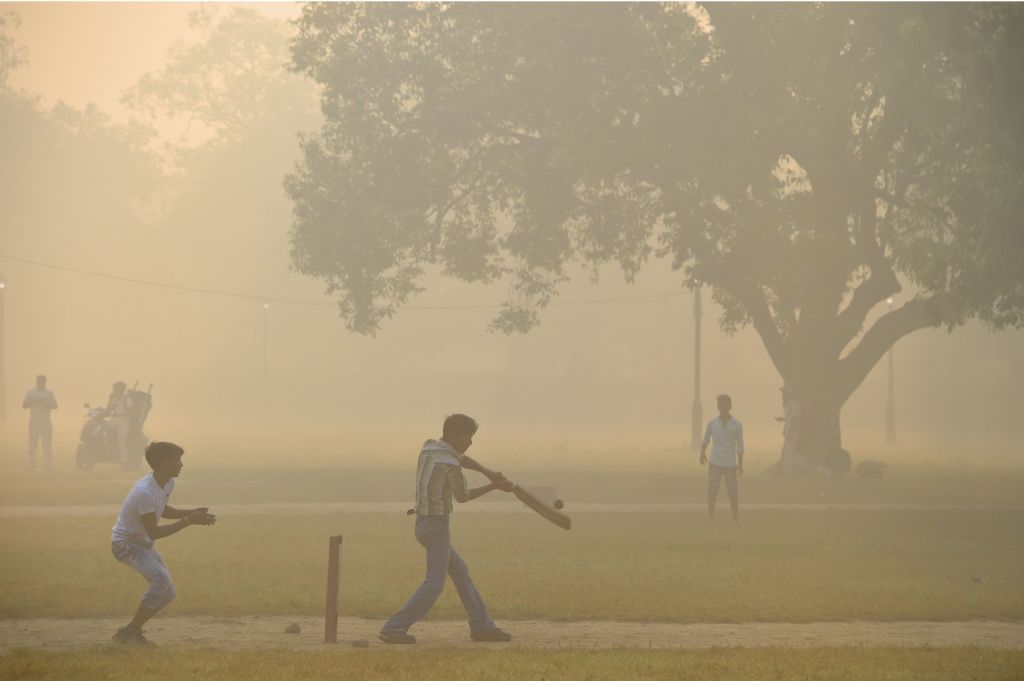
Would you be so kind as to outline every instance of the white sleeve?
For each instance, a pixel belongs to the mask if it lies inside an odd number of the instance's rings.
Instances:
[[[135,505],[136,509],[140,516],[149,513],[155,513],[157,505],[152,492],[145,490],[139,492],[136,498]]]

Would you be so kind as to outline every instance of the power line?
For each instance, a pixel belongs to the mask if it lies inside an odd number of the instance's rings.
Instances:
[[[38,267],[128,283],[202,294],[238,298],[268,303],[287,304],[311,306],[335,306],[336,302],[257,295],[253,294],[187,286],[128,277],[58,265],[0,253],[0,258]],[[681,290],[669,292],[569,301],[553,301],[549,307],[585,305],[676,297],[687,293]],[[500,309],[502,305],[488,304],[486,305],[401,305],[399,309],[438,310],[463,310],[478,309],[495,310]]]

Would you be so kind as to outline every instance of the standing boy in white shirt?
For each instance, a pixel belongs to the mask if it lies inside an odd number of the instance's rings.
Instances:
[[[168,442],[153,442],[146,448],[145,457],[153,471],[136,482],[127,496],[112,531],[112,552],[115,558],[138,572],[150,583],[131,622],[114,634],[114,640],[122,644],[155,647],[143,635],[142,626],[176,597],[175,588],[166,564],[154,545],[155,540],[172,535],[190,525],[213,525],[217,520],[205,507],[189,510],[177,509],[168,505],[168,500],[183,466],[181,460],[184,450],[178,445]],[[158,525],[159,518],[178,520],[172,524]]]
[[[23,402],[23,408],[30,410],[28,459],[30,468],[34,470],[36,466],[36,450],[41,439],[44,457],[44,465],[48,470],[52,465],[52,435],[53,431],[50,412],[58,407],[54,394],[46,386],[48,378],[44,375],[38,375],[36,381],[36,387],[28,391]]]
[[[709,464],[708,509],[710,519],[714,519],[716,499],[722,478],[724,478],[734,521],[738,519],[738,498],[737,475],[742,475],[744,447],[742,426],[740,422],[731,416],[732,401],[730,395],[722,394],[717,397],[717,405],[720,415],[709,422],[706,429],[700,453],[700,465]],[[710,443],[712,447],[710,463],[705,453]]]

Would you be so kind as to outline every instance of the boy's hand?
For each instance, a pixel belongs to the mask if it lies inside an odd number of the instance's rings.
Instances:
[[[707,463],[707,459],[706,455],[703,451],[700,455],[699,461],[701,465],[705,465]]]
[[[504,492],[512,492],[515,486],[512,482],[506,479],[502,479],[502,480],[494,482],[495,488]]]
[[[489,478],[490,481],[496,483],[501,482],[506,480],[506,477],[501,472],[493,471],[488,469],[484,471],[484,475]]]
[[[743,467],[742,463],[739,463],[737,467],[737,475],[742,475],[743,473]]]
[[[186,517],[190,525],[202,525],[206,526],[216,524],[216,516],[208,512],[208,509],[204,508],[199,508],[190,512]]]

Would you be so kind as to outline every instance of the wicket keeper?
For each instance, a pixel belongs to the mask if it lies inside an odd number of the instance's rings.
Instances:
[[[156,540],[172,535],[191,525],[213,525],[217,520],[205,507],[188,510],[174,508],[167,503],[183,466],[181,459],[185,450],[171,442],[153,442],[146,448],[145,457],[153,472],[134,483],[124,502],[112,531],[111,546],[114,557],[140,574],[150,583],[131,622],[117,631],[113,638],[118,644],[156,647],[143,635],[142,626],[176,597],[175,588],[166,564],[154,545]],[[157,523],[161,517],[177,521],[163,526]]]

